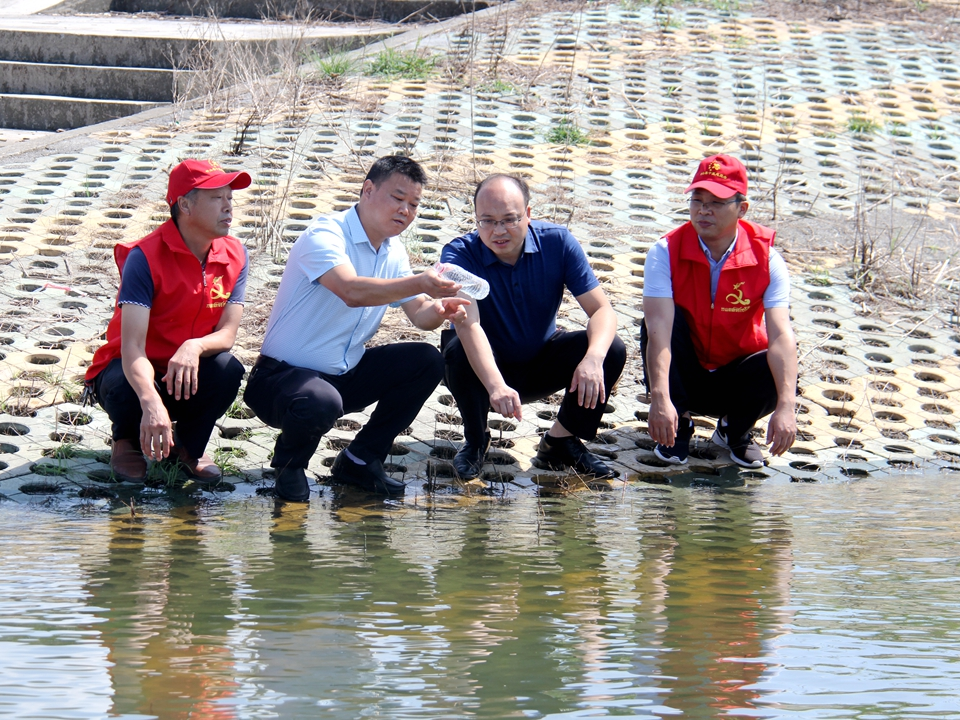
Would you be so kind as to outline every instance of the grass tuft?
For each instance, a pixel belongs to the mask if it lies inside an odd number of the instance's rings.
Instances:
[[[546,141],[554,144],[563,145],[580,145],[588,142],[588,134],[568,118],[564,117],[559,120],[557,124],[548,131],[545,136]]]
[[[311,57],[311,61],[315,67],[320,80],[330,82],[339,82],[357,70],[357,62],[345,53],[340,52],[327,56],[322,56],[315,54]]]
[[[880,129],[880,125],[872,119],[861,114],[853,114],[848,120],[847,127],[850,132],[856,134],[872,134],[876,132]]]
[[[420,52],[416,50],[398,50],[394,48],[387,48],[378,54],[366,67],[366,74],[392,80],[397,79],[420,80],[426,80],[435,73],[438,63],[438,57]]]

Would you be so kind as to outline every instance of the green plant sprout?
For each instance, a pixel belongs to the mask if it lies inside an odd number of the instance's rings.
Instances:
[[[366,67],[366,73],[371,76],[382,77],[389,80],[399,79],[418,80],[426,80],[435,73],[438,63],[438,57],[421,53],[416,50],[398,50],[394,48],[387,48],[378,54]]]
[[[546,133],[545,138],[547,142],[560,145],[580,145],[588,142],[588,134],[567,117],[562,118]]]
[[[874,133],[880,129],[880,125],[872,119],[861,114],[852,114],[848,120],[847,128],[851,133],[863,135]]]

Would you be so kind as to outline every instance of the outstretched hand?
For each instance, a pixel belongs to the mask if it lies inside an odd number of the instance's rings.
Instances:
[[[448,320],[456,324],[466,319],[467,315],[465,306],[470,305],[471,301],[465,298],[457,297],[439,299],[436,303],[437,314],[445,320]]]
[[[439,275],[431,268],[418,275],[421,287],[421,291],[433,298],[449,298],[455,296],[462,286],[448,279],[444,278]]]

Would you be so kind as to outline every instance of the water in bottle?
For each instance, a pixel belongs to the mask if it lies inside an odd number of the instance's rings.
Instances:
[[[434,267],[435,272],[442,277],[453,281],[461,285],[461,292],[476,300],[480,300],[486,297],[489,293],[489,283],[485,280],[477,276],[454,264],[438,262]]]

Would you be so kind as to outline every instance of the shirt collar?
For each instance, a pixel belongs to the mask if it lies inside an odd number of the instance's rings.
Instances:
[[[499,262],[505,265],[482,241],[479,236],[479,231],[475,231],[476,236],[476,240],[480,245],[481,258],[484,266],[489,266]],[[524,242],[523,254],[539,252],[540,248],[535,235],[533,226],[531,221]]]
[[[193,256],[193,252],[187,247],[173,219],[169,219],[160,227],[161,238],[171,251]],[[223,236],[214,239],[207,253],[206,258],[200,261],[202,266],[209,262],[225,262],[228,258],[225,249],[225,238],[231,236]]]
[[[738,224],[736,237],[719,260],[714,261],[713,257],[708,248],[698,234],[698,241],[705,256],[709,263],[713,265],[719,265],[725,262],[734,250],[739,240],[740,234],[740,228]]]
[[[354,244],[362,244],[366,243],[374,252],[377,252],[368,237],[359,217],[358,206],[356,203],[347,213],[345,220],[349,233],[349,237]],[[381,248],[388,247],[392,237],[387,237],[381,245]]]

